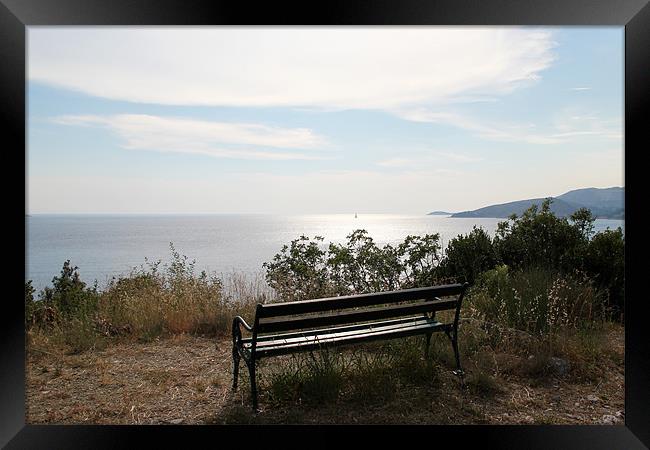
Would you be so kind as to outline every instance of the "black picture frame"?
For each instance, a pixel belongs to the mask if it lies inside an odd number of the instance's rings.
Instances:
[[[626,287],[625,326],[625,426],[391,426],[320,426],[280,427],[258,426],[253,430],[239,426],[50,426],[25,424],[25,335],[19,277],[20,265],[14,264],[6,270],[12,287],[5,297],[2,325],[0,388],[0,445],[10,448],[106,448],[133,446],[133,439],[140,439],[149,446],[187,447],[188,438],[205,440],[210,445],[224,445],[224,436],[240,439],[243,444],[287,443],[287,439],[275,440],[277,434],[290,432],[294,442],[308,445],[339,442],[338,433],[369,431],[376,439],[393,432],[399,440],[420,438],[403,432],[420,433],[424,443],[457,446],[475,441],[485,448],[575,449],[634,449],[650,447],[650,342],[644,307],[642,270],[647,240],[641,231],[643,154],[644,120],[649,117],[650,31],[650,7],[647,0],[496,0],[479,2],[471,0],[338,1],[290,3],[269,2],[254,4],[244,2],[160,0],[0,0],[0,111],[5,147],[5,160],[11,154],[14,160],[6,164],[3,178],[5,198],[15,202],[8,222],[16,227],[14,239],[6,231],[6,242],[20,247],[18,236],[25,235],[25,223],[18,224],[19,208],[25,209],[27,177],[26,154],[26,27],[34,25],[467,25],[625,26],[625,181]],[[21,173],[25,174],[23,187],[9,175]],[[11,254],[25,256],[25,246]]]

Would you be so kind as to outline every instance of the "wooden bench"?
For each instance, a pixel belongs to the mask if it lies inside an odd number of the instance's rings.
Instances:
[[[258,304],[252,327],[240,315],[233,319],[232,329],[233,349],[233,389],[237,388],[240,358],[243,358],[249,369],[253,409],[257,410],[256,362],[262,358],[334,346],[418,335],[426,335],[425,355],[427,356],[432,332],[443,331],[450,339],[454,350],[457,368],[454,373],[462,376],[463,372],[461,367],[457,341],[459,315],[463,297],[468,284],[466,283],[375,293],[280,303]],[[436,320],[435,313],[442,310],[455,310],[453,322],[443,323]],[[242,338],[242,327],[251,333],[251,337]]]

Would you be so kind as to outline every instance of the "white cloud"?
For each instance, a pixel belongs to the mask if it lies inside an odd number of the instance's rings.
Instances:
[[[591,90],[591,87],[572,87],[574,88],[570,88],[570,90],[577,91],[582,91]]]
[[[309,150],[317,149],[325,143],[324,139],[308,129],[271,127],[259,124],[219,122],[136,114],[120,114],[108,116],[86,115],[73,115],[54,117],[52,121],[62,125],[106,127],[124,140],[123,147],[131,149],[184,153],[204,154],[210,156],[224,158],[277,160],[301,159],[306,160],[325,159],[320,155],[290,152],[279,152],[269,148],[296,149]]]
[[[389,110],[471,99],[490,99],[513,90],[519,85],[536,81],[554,59],[552,33],[532,28],[459,27],[297,28],[266,27],[154,28],[50,28],[28,27],[28,79],[110,99],[149,103],[183,105],[278,106],[344,109],[352,108]]]

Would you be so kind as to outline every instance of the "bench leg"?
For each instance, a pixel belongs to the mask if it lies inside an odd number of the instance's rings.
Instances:
[[[232,352],[233,358],[233,383],[232,387],[234,391],[237,389],[239,370],[240,361],[241,357],[236,346],[233,346]]]
[[[430,342],[432,337],[432,333],[427,333],[429,334],[426,334],[425,353],[425,358],[428,358],[429,356],[430,346]]]
[[[253,410],[256,411],[258,406],[257,397],[256,374],[256,367],[255,360],[252,360],[250,364],[248,365],[250,377],[251,391],[251,396],[252,400]]]
[[[457,333],[453,333],[452,342],[453,349],[454,351],[457,368],[457,370],[453,373],[461,377],[465,374],[461,366],[458,344]]]

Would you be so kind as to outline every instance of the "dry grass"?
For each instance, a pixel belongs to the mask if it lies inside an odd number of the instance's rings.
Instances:
[[[338,352],[347,371],[337,395],[312,402],[304,395],[279,397],[273,393],[273,374],[283,374],[297,361],[292,355],[264,360],[259,370],[261,413],[251,414],[247,371],[242,369],[239,391],[231,392],[231,344],[227,337],[214,339],[184,334],[145,343],[125,342],[71,356],[49,342],[35,340],[31,342],[27,368],[27,423],[98,424],[151,424],[318,423],[360,424],[364,423],[417,424],[569,424],[622,423],[624,406],[623,327],[615,325],[608,327],[600,344],[599,364],[602,369],[593,380],[572,372],[562,377],[542,371],[533,375],[522,369],[529,362],[523,351],[491,350],[479,336],[480,330],[463,324],[460,342],[467,374],[464,385],[451,372],[453,363],[445,336],[434,336],[430,379],[425,371],[414,377],[387,371],[386,367],[404,367],[404,361],[381,358],[387,347],[382,344],[364,346]],[[358,355],[365,355],[371,363],[356,365]],[[428,364],[422,360],[409,368],[415,373],[419,364]],[[568,348],[581,344],[573,337]],[[571,359],[572,367],[579,363]]]

